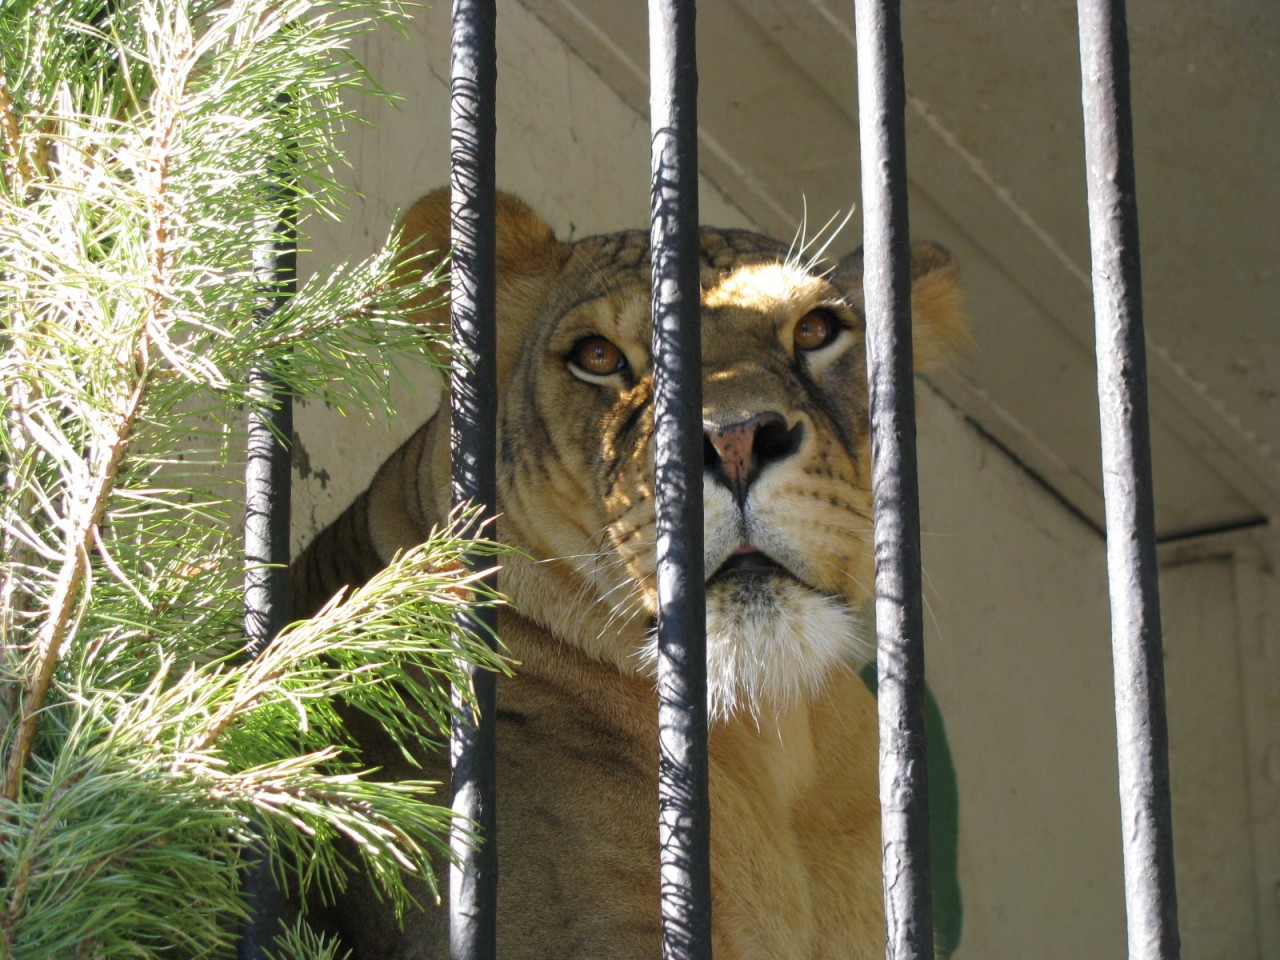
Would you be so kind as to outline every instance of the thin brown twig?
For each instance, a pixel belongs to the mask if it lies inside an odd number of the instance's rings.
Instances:
[[[29,177],[29,170],[26,165],[21,148],[20,126],[15,106],[5,78],[0,73],[0,142],[3,146],[4,162],[0,167],[11,195],[18,196],[24,192],[21,187]]]
[[[20,587],[20,571],[28,564],[33,553],[32,548],[6,529],[2,541],[6,562],[0,578],[0,661],[7,675],[14,670],[21,656],[17,635],[18,628],[15,619],[32,610],[31,594]],[[20,693],[18,683],[5,683],[0,694],[0,719],[7,728],[10,719],[17,713]],[[35,496],[29,489],[19,492],[24,514],[31,517],[35,508]],[[16,455],[21,456],[22,437],[18,429],[10,429],[11,441],[19,448]],[[22,407],[10,395],[11,409]],[[11,474],[20,468],[10,463],[9,468]],[[7,477],[6,484],[13,482]]]
[[[21,860],[11,886],[12,893],[4,915],[0,920],[0,927],[3,931],[3,944],[5,951],[0,957],[11,958],[14,943],[14,927],[21,918],[25,909],[25,899],[30,880],[30,876],[36,861],[32,856],[25,856]],[[50,826],[50,818],[56,809],[56,803],[49,803],[42,808],[28,835],[37,835],[48,830]],[[83,771],[74,774],[57,787],[51,798],[55,801],[83,779]]]
[[[48,607],[48,615],[37,637],[35,648],[39,661],[31,684],[22,700],[21,711],[22,719],[10,750],[3,792],[5,799],[16,801],[20,789],[22,773],[29,756],[63,643],[71,625],[77,598],[89,564],[89,554],[118,475],[121,463],[146,394],[146,345],[144,341],[139,352],[142,375],[138,377],[104,457],[92,481],[89,494],[85,499],[85,516],[68,546]]]

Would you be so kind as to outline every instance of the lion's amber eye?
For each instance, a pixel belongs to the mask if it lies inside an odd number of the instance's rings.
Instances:
[[[811,351],[819,349],[832,342],[840,329],[834,317],[825,311],[817,310],[806,314],[797,322],[793,332],[794,345],[798,350]]]
[[[605,376],[620,372],[625,369],[627,364],[625,356],[618,347],[603,337],[593,336],[579,341],[574,347],[570,356],[571,361],[583,371],[592,375]]]

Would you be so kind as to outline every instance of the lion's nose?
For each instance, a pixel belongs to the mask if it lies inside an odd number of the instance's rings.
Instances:
[[[725,425],[704,424],[704,468],[726,484],[740,502],[744,500],[751,485],[766,467],[789,457],[799,448],[803,426],[788,427],[786,417],[775,411],[766,411],[745,420]]]

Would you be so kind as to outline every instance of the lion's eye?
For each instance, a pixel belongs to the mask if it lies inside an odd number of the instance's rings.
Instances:
[[[603,337],[591,336],[579,341],[572,350],[568,359],[585,373],[597,376],[608,376],[625,370],[627,365],[626,357],[618,347]]]
[[[804,351],[813,351],[829,345],[839,332],[840,326],[833,316],[825,311],[815,310],[804,315],[796,324],[793,331],[793,339],[796,349]]]

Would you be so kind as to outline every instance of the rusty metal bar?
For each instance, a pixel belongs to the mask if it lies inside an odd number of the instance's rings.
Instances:
[[[857,0],[855,6],[864,225],[865,292],[875,532],[880,738],[880,793],[888,959],[893,960],[930,960],[934,956],[926,772],[924,657],[910,294],[910,268],[904,111],[905,92],[899,3],[886,0]]]
[[[1173,856],[1172,824],[1149,428],[1126,17],[1124,0],[1081,0],[1078,4],[1102,449],[1119,766],[1119,776],[1129,953],[1130,960],[1174,960],[1180,952]]]
[[[655,452],[655,505],[657,525],[659,748],[659,836],[664,960],[706,960],[711,957],[710,830],[708,783],[702,481],[703,430],[702,426],[695,25],[695,6],[692,0],[649,0],[651,139],[651,215]]]
[[[496,426],[497,420],[495,282],[496,5],[494,0],[454,0],[451,57],[451,200],[453,365],[451,387],[452,494],[454,502],[484,505],[471,532],[496,512]],[[459,690],[453,695],[462,712],[451,729],[453,810],[464,820],[456,823],[450,842],[456,859],[450,869],[450,955],[453,960],[493,960],[496,956],[497,877],[495,782],[495,675],[480,669],[470,675],[475,695],[475,711],[463,706]],[[493,607],[457,613],[458,627],[480,636],[496,637],[497,613]],[[481,842],[476,846],[464,832],[466,823],[473,824]],[[474,570],[490,565],[480,556],[465,561]]]

